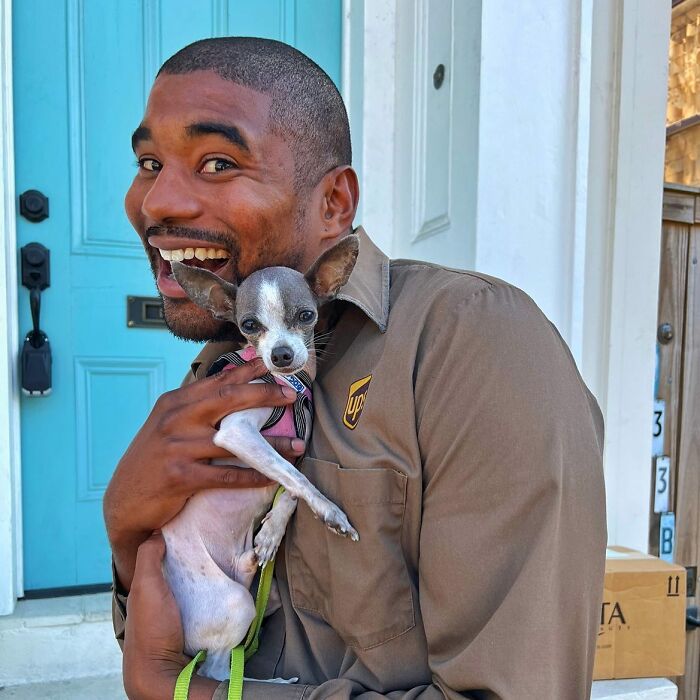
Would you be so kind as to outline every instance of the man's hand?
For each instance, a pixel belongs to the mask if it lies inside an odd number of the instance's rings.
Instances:
[[[211,459],[231,457],[230,453],[214,445],[213,438],[221,419],[232,412],[257,407],[283,406],[293,402],[296,395],[293,389],[274,384],[248,383],[267,372],[262,361],[256,360],[162,395],[117,466],[104,497],[104,515],[119,581],[126,590],[130,589],[139,545],[176,515],[192,495],[201,490],[215,488],[245,488],[265,486],[272,482],[252,469],[230,468],[208,464]],[[302,441],[279,438],[272,445],[284,456],[290,458],[301,456],[304,448]]]
[[[177,677],[190,660],[183,652],[184,638],[180,616],[174,597],[163,576],[162,567],[165,545],[162,535],[158,532],[152,534],[138,549],[136,564],[131,591],[128,599],[123,658],[123,682],[128,697],[132,700],[168,700],[172,698]],[[219,682],[193,675],[189,695],[191,699],[211,698]]]

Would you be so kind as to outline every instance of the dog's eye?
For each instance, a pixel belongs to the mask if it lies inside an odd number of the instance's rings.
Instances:
[[[260,324],[256,320],[252,319],[245,319],[241,324],[241,329],[244,333],[248,334],[252,334],[257,332],[260,328]]]
[[[309,323],[314,320],[314,312],[310,310],[303,310],[298,313],[298,318],[301,323]]]

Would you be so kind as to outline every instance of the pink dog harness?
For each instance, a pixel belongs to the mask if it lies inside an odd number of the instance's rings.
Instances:
[[[313,413],[311,385],[311,377],[303,370],[293,375],[285,376],[273,375],[269,373],[261,377],[264,382],[290,386],[297,392],[297,397],[294,403],[285,407],[276,407],[272,409],[270,416],[260,431],[265,435],[274,436],[295,437],[305,440],[309,437]],[[256,357],[255,349],[250,344],[238,351],[226,353],[217,359],[211,366],[207,373],[208,376],[245,364]]]

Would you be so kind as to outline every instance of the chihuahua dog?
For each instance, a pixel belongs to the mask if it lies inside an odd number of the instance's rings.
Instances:
[[[281,409],[258,408],[235,412],[223,418],[213,441],[236,456],[238,466],[251,466],[286,489],[271,509],[278,484],[261,488],[204,490],[190,498],[181,512],[161,529],[166,542],[164,570],[181,613],[186,652],[193,656],[203,648],[208,654],[198,673],[219,680],[228,679],[230,650],[242,642],[255,616],[255,604],[249,589],[257,569],[273,559],[299,497],[305,501],[317,518],[333,531],[356,541],[360,538],[341,509],[319,492],[306,477],[278,454],[260,432],[275,419],[279,426]],[[241,364],[255,356],[260,357],[276,382],[294,387],[299,397],[293,409],[297,435],[308,440],[311,424],[309,388],[317,367],[313,341],[319,306],[334,298],[350,276],[358,254],[359,238],[352,233],[322,254],[305,275],[286,267],[269,267],[252,273],[237,287],[204,268],[172,261],[172,274],[191,299],[218,318],[236,324],[249,344],[241,351],[224,355],[213,367]]]

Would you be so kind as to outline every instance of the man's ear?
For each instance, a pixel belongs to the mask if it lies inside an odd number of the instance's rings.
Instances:
[[[237,291],[237,286],[226,281],[206,269],[189,266],[179,262],[173,261],[171,265],[174,277],[193,302],[209,311],[217,319],[235,322],[235,303]]]
[[[320,255],[305,275],[306,280],[314,294],[322,301],[328,301],[335,297],[340,289],[346,284],[354,267],[359,251],[359,237],[355,234],[348,234],[342,238],[333,246]]]

